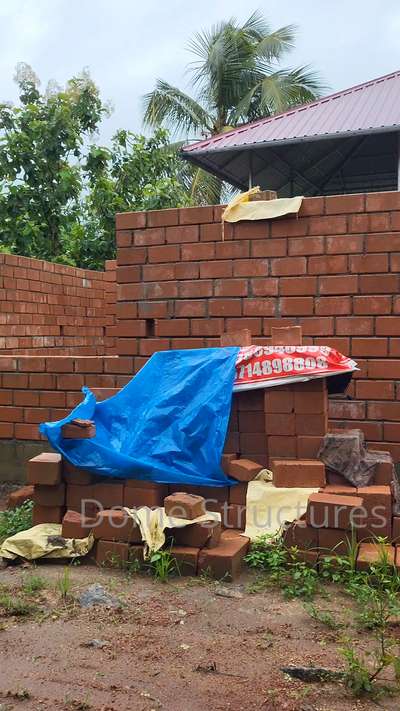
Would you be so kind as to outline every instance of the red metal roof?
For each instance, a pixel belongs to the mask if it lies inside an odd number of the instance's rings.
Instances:
[[[208,153],[212,151],[232,150],[256,144],[283,143],[313,138],[355,134],[393,130],[400,126],[400,71],[322,98],[317,101],[295,108],[283,113],[241,126],[231,131],[186,146],[182,149],[186,155]]]

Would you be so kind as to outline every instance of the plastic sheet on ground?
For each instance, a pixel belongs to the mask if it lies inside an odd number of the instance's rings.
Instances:
[[[301,517],[307,509],[307,503],[310,495],[318,492],[320,488],[295,488],[275,487],[271,482],[254,480],[248,483],[246,507],[246,522],[245,535],[254,540],[264,534],[275,535],[279,531],[285,521],[292,521]]]
[[[229,420],[236,361],[239,347],[229,347],[179,351],[157,352],[118,394],[99,403],[92,392],[84,387],[85,399],[65,418],[57,422],[41,424],[40,430],[48,439],[52,447],[77,467],[102,475],[121,478],[132,478],[167,483],[220,487],[235,484],[222,471],[220,463]],[[62,425],[76,418],[89,419],[96,423],[96,437],[89,439],[63,439]]]
[[[0,558],[9,560],[13,560],[19,557],[28,560],[36,560],[40,558],[74,558],[86,555],[92,549],[94,542],[93,535],[90,534],[87,538],[79,539],[67,539],[62,537],[62,526],[59,524],[40,524],[18,533],[6,539],[0,546]]]

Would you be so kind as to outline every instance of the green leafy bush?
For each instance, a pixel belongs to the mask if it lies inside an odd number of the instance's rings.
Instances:
[[[27,501],[23,504],[15,509],[0,512],[0,543],[2,542],[7,538],[21,531],[28,529],[32,526],[32,519],[33,501]]]

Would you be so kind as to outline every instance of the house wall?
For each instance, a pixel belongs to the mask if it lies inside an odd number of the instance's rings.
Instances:
[[[330,421],[332,426],[361,428],[373,449],[390,449],[396,461],[400,461],[400,404],[398,400],[400,376],[400,280],[400,192],[308,198],[304,200],[298,218],[290,217],[273,221],[245,222],[225,226],[224,236],[221,227],[221,207],[187,208],[117,215],[117,283],[116,326],[111,330],[116,338],[116,352],[124,356],[132,356],[136,372],[154,351],[172,348],[193,348],[218,345],[221,332],[247,327],[252,331],[254,344],[270,344],[271,325],[301,324],[305,343],[329,345],[354,358],[360,367],[348,392],[351,399],[331,399],[329,407]]]
[[[39,355],[43,354],[66,355],[70,354],[93,355],[102,355],[113,352],[114,341],[107,331],[114,324],[115,302],[115,261],[106,262],[105,272],[90,271],[21,256],[0,254],[0,354],[26,354]]]

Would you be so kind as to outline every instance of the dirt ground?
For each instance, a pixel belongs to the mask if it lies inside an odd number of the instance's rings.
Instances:
[[[108,711],[308,711],[345,711],[377,708],[371,701],[356,701],[343,687],[330,684],[307,684],[287,678],[280,670],[281,666],[291,664],[324,666],[339,669],[342,663],[339,651],[343,631],[332,631],[310,618],[300,601],[284,601],[279,591],[270,589],[257,593],[250,592],[255,576],[248,571],[229,588],[242,592],[243,597],[234,599],[218,596],[215,582],[182,577],[162,584],[143,574],[128,574],[84,565],[71,567],[71,601],[64,603],[56,586],[64,566],[44,563],[33,567],[12,566],[0,572],[0,586],[10,586],[16,593],[24,579],[33,574],[44,578],[47,586],[34,597],[39,609],[30,617],[0,617],[0,709]],[[76,596],[90,584],[99,583],[125,603],[121,611],[95,607],[85,611],[76,603]],[[318,603],[344,621],[352,617],[348,599],[334,590]],[[400,708],[398,698],[381,701],[380,707],[393,710]],[[93,639],[101,641],[101,647],[87,646]],[[368,641],[359,634],[359,645],[362,649]]]

